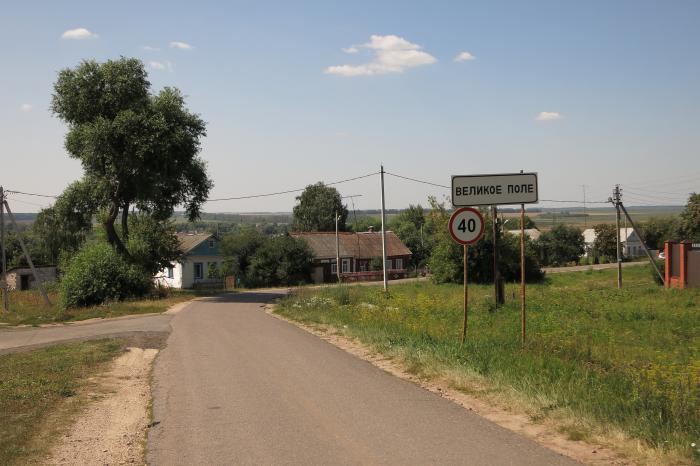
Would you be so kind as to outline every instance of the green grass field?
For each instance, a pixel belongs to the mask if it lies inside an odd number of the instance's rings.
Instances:
[[[619,430],[653,448],[692,462],[700,462],[700,453],[689,445],[694,442],[700,445],[700,290],[666,290],[653,284],[651,272],[644,266],[624,270],[625,290],[616,290],[615,270],[551,275],[544,284],[528,286],[528,341],[525,351],[520,346],[520,311],[517,285],[508,285],[506,307],[494,310],[491,286],[470,285],[469,335],[463,348],[459,343],[462,319],[462,286],[436,285],[425,282],[392,286],[388,299],[377,287],[338,287],[316,290],[302,290],[280,303],[277,313],[308,324],[328,324],[382,353],[402,360],[411,372],[427,377],[450,379],[454,387],[469,392],[510,394],[524,401],[524,409],[534,420],[570,419],[563,429],[573,440]]]
[[[52,306],[45,305],[39,292],[34,290],[14,291],[9,292],[10,306],[10,311],[6,312],[0,308],[0,322],[9,325],[37,325],[49,323],[64,322],[83,320],[93,318],[103,318],[116,317],[125,315],[163,312],[175,304],[192,299],[202,294],[192,291],[172,291],[169,296],[158,299],[143,299],[109,303],[99,306],[94,306],[83,308],[70,308],[63,311],[57,304],[59,295],[55,292],[48,292]]]
[[[0,465],[25,464],[40,460],[41,455],[45,454],[62,423],[62,419],[55,419],[57,413],[65,411],[65,407],[62,402],[75,396],[78,390],[86,384],[88,379],[123,351],[123,342],[116,340],[102,340],[55,346],[49,348],[28,352],[0,355]],[[47,438],[37,439],[43,433]]]

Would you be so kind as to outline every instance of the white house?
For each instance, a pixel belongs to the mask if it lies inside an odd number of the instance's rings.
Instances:
[[[635,232],[633,228],[620,228],[620,238],[623,256],[628,257],[637,257],[645,255],[641,240]],[[586,251],[584,256],[588,256],[591,254],[596,237],[595,229],[589,228],[583,231],[583,234]]]
[[[178,233],[177,237],[179,241],[181,250],[184,254],[183,258],[157,274],[154,279],[158,284],[174,288],[193,288],[196,283],[206,283],[215,280],[210,278],[210,270],[220,270],[224,259],[219,252],[219,240],[214,234]]]

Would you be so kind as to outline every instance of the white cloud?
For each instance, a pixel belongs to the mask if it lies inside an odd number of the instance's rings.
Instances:
[[[325,73],[350,77],[355,76],[368,76],[392,73],[401,73],[407,69],[436,63],[437,59],[428,53],[423,51],[421,46],[410,42],[395,35],[372,35],[369,42],[361,45],[355,45],[343,50],[347,53],[355,53],[361,49],[369,49],[374,55],[370,62],[358,65],[352,65],[346,64],[327,67]]]
[[[83,39],[94,39],[99,37],[98,35],[92,32],[85,28],[78,28],[74,29],[68,30],[63,33],[61,37],[64,39],[82,40]]]
[[[27,103],[23,103],[19,108],[22,112],[29,112],[33,109],[33,105]]]
[[[146,45],[141,47],[144,51],[155,52],[159,52],[160,50],[160,48],[150,46]]]
[[[148,65],[150,69],[154,70],[165,71],[172,71],[172,66],[171,62],[167,62],[149,61]]]
[[[173,41],[174,42],[170,42],[169,46],[172,48],[175,48],[183,50],[189,50],[193,49],[193,46],[185,42]]]
[[[537,115],[536,120],[539,121],[548,121],[557,120],[562,118],[561,114],[557,112],[541,112]]]
[[[454,59],[454,62],[461,62],[474,60],[477,58],[469,52],[465,51],[462,51],[464,52],[460,52]]]

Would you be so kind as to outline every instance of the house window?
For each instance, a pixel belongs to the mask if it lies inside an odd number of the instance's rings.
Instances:
[[[172,279],[174,276],[174,270],[172,266],[171,266],[167,268],[167,278]]]
[[[213,249],[215,246],[215,241],[212,239],[211,238],[208,242],[208,245],[210,249]]]
[[[388,270],[391,270],[392,268],[392,261],[391,259],[387,259],[385,264],[385,268]]]
[[[396,259],[395,260],[395,268],[398,269],[403,269],[403,260],[402,258],[398,258]]]
[[[363,272],[367,271],[367,262],[365,261],[359,261],[359,269],[362,273]]]
[[[337,274],[337,265],[334,260],[332,263],[331,261],[331,273],[333,274]]]
[[[349,273],[350,271],[350,259],[342,259],[342,273]]]
[[[203,264],[199,262],[198,263],[194,263],[194,278],[197,279],[203,279]]]

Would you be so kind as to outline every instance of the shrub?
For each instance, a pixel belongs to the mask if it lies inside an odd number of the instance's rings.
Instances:
[[[100,304],[109,300],[121,300],[131,297],[143,296],[148,292],[151,286],[151,281],[149,275],[139,267],[130,264],[107,243],[97,242],[87,244],[73,256],[67,264],[65,272],[60,285],[60,303],[63,308],[75,306],[87,306]]]

